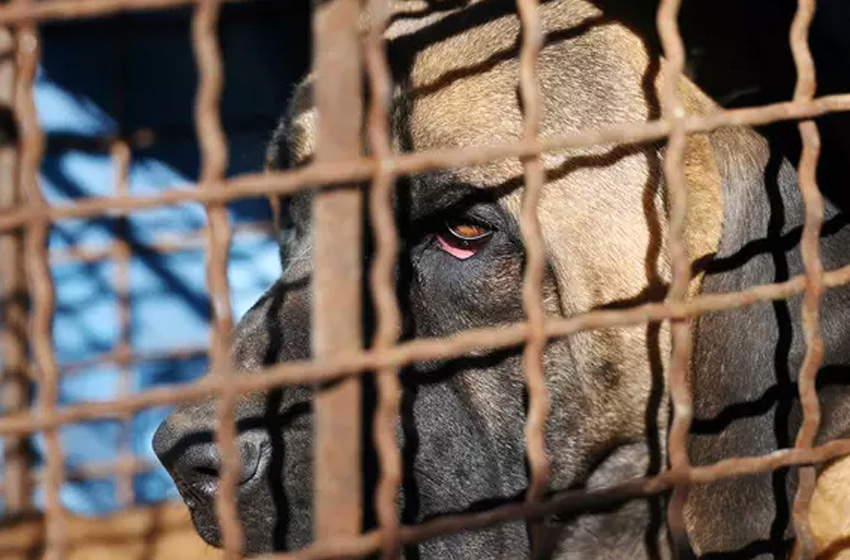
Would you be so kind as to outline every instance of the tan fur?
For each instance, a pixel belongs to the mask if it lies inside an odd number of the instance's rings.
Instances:
[[[540,200],[539,217],[550,261],[555,269],[561,294],[568,294],[559,306],[568,316],[610,303],[642,297],[646,290],[670,279],[664,240],[667,228],[664,192],[655,192],[661,178],[659,145],[620,147],[602,146],[543,155],[549,179]],[[494,144],[519,139],[522,123],[516,95],[519,71],[515,56],[519,25],[513,13],[429,43],[416,52],[409,78],[412,103],[409,126],[413,151]],[[552,81],[567,99],[543,106],[541,134],[545,135],[647,120],[658,116],[657,100],[664,67],[650,60],[643,42],[623,25],[606,20],[598,8],[584,0],[552,1],[540,7],[546,34],[564,34],[557,48],[575,57],[569,65],[541,65],[541,85],[544,99]],[[622,375],[620,385],[592,394],[600,411],[614,403],[622,410],[635,410],[630,419],[597,417],[590,445],[604,445],[609,441],[640,440],[645,436],[643,412],[650,389],[646,326],[578,334],[570,338],[572,357],[587,372],[597,363],[615,364]],[[706,134],[689,135],[683,161],[689,206],[685,241],[692,261],[703,258],[717,251],[723,223],[722,176],[732,169],[757,169],[765,143],[746,129],[715,132],[728,136],[740,152],[718,154]],[[822,548],[848,535],[850,515],[850,460],[836,464],[822,474],[812,511],[812,522]],[[453,171],[459,181],[485,188],[501,186],[523,176],[520,161],[509,159]],[[314,148],[315,115],[303,88],[295,103],[292,143],[296,162],[306,160]],[[449,13],[438,11],[427,17],[397,17],[387,36],[394,39],[428,31],[425,27]],[[678,88],[688,114],[704,114],[718,107],[686,79]],[[519,189],[501,199],[505,208],[518,218],[522,194]],[[415,14],[431,3],[413,1],[400,4],[402,11]],[[486,396],[493,392],[482,385],[480,408],[499,406]],[[554,487],[560,486],[558,454],[552,457]],[[662,331],[659,355],[667,357],[669,345]],[[558,379],[549,379],[556,411]],[[691,285],[690,296],[699,293],[699,277]],[[552,53],[548,46],[541,51],[543,60]],[[654,92],[643,90],[647,76]],[[564,482],[576,473],[564,473]],[[593,106],[603,100],[604,109]]]
[[[86,518],[68,515],[65,530],[68,539],[67,560],[187,560],[206,560],[218,557],[218,553],[202,541],[193,528],[187,509],[182,503],[172,502],[150,507],[129,509],[113,516],[97,518]],[[44,557],[45,535],[45,520],[42,514],[34,514],[18,520],[6,520],[0,524],[0,560],[33,560]]]
[[[641,295],[648,281],[644,255],[656,241],[644,215],[645,188],[655,182],[647,163],[656,155],[654,146],[623,151],[604,146],[547,154],[543,159],[550,177],[542,193],[538,213],[547,250],[563,297],[559,308],[571,315],[611,302]],[[523,122],[515,94],[520,70],[514,56],[519,27],[513,13],[433,44],[416,54],[409,87],[415,103],[409,121],[414,150],[473,146],[518,140]],[[546,32],[567,37],[541,52],[545,59],[554,48],[574,54],[575,64],[565,68],[541,64],[541,86],[546,97],[549,80],[562,80],[559,90],[569,93],[571,104],[548,102],[542,108],[541,134],[552,134],[649,117],[650,110],[641,89],[639,74],[627,83],[619,83],[614,75],[632,64],[641,43],[621,25],[602,20],[598,9],[587,2],[551,2],[541,7]],[[596,381],[588,377],[587,393],[595,402],[597,428],[582,442],[588,455],[618,439],[643,439],[644,431],[643,403],[650,391],[644,327],[581,334],[570,338],[571,357],[586,371],[601,363],[617,364],[624,373],[621,384],[607,390],[593,388]],[[453,171],[459,181],[485,188],[496,187],[523,177],[521,161],[509,159]],[[566,465],[576,460],[552,453],[553,486],[565,485],[575,474]],[[626,422],[600,412],[616,401],[636,414]],[[500,199],[504,207],[518,219],[522,193],[519,189]],[[602,90],[623,113],[590,109]],[[661,192],[652,197],[660,232],[665,226]],[[581,58],[598,44],[606,44],[605,52],[583,64]],[[553,371],[549,379],[555,401],[562,384]],[[654,267],[653,276],[664,276],[665,263],[661,259]],[[479,404],[484,409],[497,406],[483,397]],[[404,20],[390,33],[404,35]],[[584,243],[561,243],[584,238]],[[480,393],[490,394],[485,386]]]
[[[683,159],[684,174],[688,190],[688,211],[686,223],[686,242],[689,256],[692,262],[714,254],[717,250],[721,234],[723,213],[722,208],[721,178],[707,137],[703,135],[689,136]],[[690,296],[698,295],[702,273],[691,282]]]
[[[717,250],[722,230],[723,209],[722,180],[716,156],[707,134],[690,134],[687,138],[683,159],[683,171],[687,188],[688,211],[684,236],[689,258],[693,262],[713,255]],[[690,81],[683,78],[679,84],[678,91],[679,98],[688,115],[697,116],[716,111],[720,108]],[[667,68],[666,61],[662,61],[662,69],[655,84],[659,95],[663,87]],[[692,281],[689,292],[690,297],[698,296],[702,274],[698,274]]]
[[[659,143],[640,146],[597,146],[543,155],[549,178],[537,209],[549,258],[555,268],[561,295],[560,310],[571,315],[613,302],[640,298],[670,279],[664,241],[667,224],[661,181]],[[412,61],[407,94],[412,102],[409,123],[413,151],[509,142],[520,138],[523,121],[516,98],[519,73],[516,50],[519,27],[515,14],[507,14],[460,32],[428,41],[429,26],[450,12],[438,12],[428,17],[397,17],[386,35],[391,39],[425,35]],[[651,119],[656,114],[660,68],[651,61],[642,40],[623,25],[609,20],[589,1],[553,1],[540,6],[544,29],[551,42],[541,51],[541,60],[567,53],[571,64],[541,63],[542,112],[541,136]],[[575,335],[570,340],[572,357],[582,369],[591,370],[595,364],[617,364],[623,380],[615,387],[588,391],[601,411],[612,406],[635,413],[628,421],[599,414],[589,446],[604,446],[613,441],[644,439],[644,409],[653,375],[647,357],[647,329],[643,326]],[[715,252],[719,238],[722,215],[719,172],[707,136],[693,136],[689,141],[683,158],[690,205],[685,243],[694,259]],[[295,163],[308,159],[315,146],[315,111],[310,105],[308,87],[302,87],[292,107],[292,146]],[[519,160],[507,159],[453,171],[459,181],[485,188],[496,187],[521,178],[524,171]],[[702,113],[714,105],[688,81],[680,87],[688,113]],[[521,189],[501,198],[502,205],[517,218],[521,205]],[[415,14],[428,6],[423,2],[397,2],[398,11]],[[557,453],[553,458],[553,485],[568,481],[575,473],[565,473],[561,482]],[[665,357],[669,349],[668,337],[662,330],[659,353]],[[648,76],[657,89],[651,96],[643,87]],[[568,97],[552,103],[552,90]],[[550,380],[557,401],[557,379]],[[480,406],[494,406],[484,399]],[[582,239],[582,243],[559,242]]]
[[[813,536],[816,542],[818,558],[824,560],[850,560],[850,457],[845,457],[832,463],[820,473],[810,507],[810,520]]]

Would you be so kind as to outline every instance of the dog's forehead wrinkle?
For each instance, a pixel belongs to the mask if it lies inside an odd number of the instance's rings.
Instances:
[[[503,197],[485,184],[480,174],[472,174],[461,170],[429,172],[410,179],[410,217],[413,222],[430,217],[436,217],[454,212],[462,212],[469,209],[482,202],[499,202]]]
[[[455,205],[465,198],[475,196],[476,190],[474,186],[460,182],[456,174],[445,170],[439,170],[422,174],[411,178],[410,182],[411,190],[411,201],[414,217],[420,217],[427,212],[433,212],[438,213]]]

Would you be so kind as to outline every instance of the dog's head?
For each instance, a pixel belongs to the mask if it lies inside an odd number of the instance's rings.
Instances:
[[[522,161],[510,158],[478,166],[425,173],[397,180],[395,201],[396,221],[401,240],[396,279],[405,339],[446,336],[471,328],[505,325],[525,320],[522,292],[526,253],[518,224],[524,185]],[[659,144],[577,149],[543,155],[547,181],[538,208],[545,248],[544,305],[547,315],[563,317],[604,306],[617,306],[663,296],[667,267],[661,242],[666,226]],[[404,389],[398,433],[404,456],[403,515],[407,523],[521,496],[528,483],[524,434],[527,404],[522,348],[413,365],[400,373]],[[489,0],[473,2],[398,2],[387,37],[394,84],[391,130],[396,150],[415,151],[510,142],[520,137],[523,118],[518,90],[520,29],[513,2]],[[580,333],[548,343],[544,363],[552,404],[545,434],[551,462],[551,488],[603,483],[643,474],[661,461],[656,446],[661,428],[665,338],[656,326],[641,326]],[[543,136],[658,117],[656,83],[660,66],[638,37],[584,0],[553,0],[540,6],[546,37],[539,63]],[[248,552],[300,548],[312,541],[312,387],[298,386],[243,397],[236,410],[243,470],[238,491],[238,504]],[[310,192],[281,201],[283,272],[280,279],[243,318],[234,332],[232,355],[243,375],[273,363],[310,358],[310,280],[313,269]],[[180,407],[161,425],[153,444],[190,507],[198,532],[212,544],[220,543],[213,502],[221,460],[214,444],[215,404],[208,402]],[[687,240],[693,256],[709,251],[716,240],[720,220],[712,214],[719,199],[718,174],[704,137],[690,140],[685,166],[692,183],[691,208],[706,214]],[[299,88],[269,150],[270,167],[280,169],[308,165],[316,146],[316,118],[309,77]],[[524,524],[514,523],[474,533],[442,537],[420,546],[420,553],[437,557],[519,557],[527,553],[528,541]],[[375,459],[368,450],[363,459],[367,505],[374,486]],[[687,83],[681,90],[691,106],[709,103]],[[365,426],[371,426],[370,380],[366,378]],[[365,327],[368,345],[372,324],[367,297]]]

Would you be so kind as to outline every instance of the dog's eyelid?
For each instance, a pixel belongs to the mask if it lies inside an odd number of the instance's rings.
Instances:
[[[444,221],[446,231],[451,235],[462,241],[471,242],[475,242],[482,241],[491,236],[494,232],[493,228],[474,219],[458,218],[454,219],[450,218]]]

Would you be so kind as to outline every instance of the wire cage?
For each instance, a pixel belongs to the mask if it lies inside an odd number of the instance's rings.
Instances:
[[[197,179],[198,158],[191,112],[194,94],[194,65],[188,33],[191,11],[183,9],[50,24],[42,29],[42,56],[33,92],[46,143],[41,168],[41,188],[50,204],[66,204],[89,196],[111,196],[116,189],[131,194],[156,192],[160,185],[179,186]],[[53,331],[57,363],[61,374],[59,404],[114,397],[121,390],[130,392],[200,375],[205,367],[208,309],[204,294],[203,255],[205,219],[202,206],[182,205],[129,216],[63,221],[51,229],[49,243],[51,270],[57,289]],[[273,38],[292,18],[292,11],[261,2],[229,7],[219,28],[223,52],[223,69],[230,82],[222,100],[222,121],[228,136],[229,176],[262,167],[263,146],[284,104],[295,71],[263,59],[278,51],[286,52],[289,40]],[[119,477],[119,497],[105,498],[110,481],[87,478],[76,467],[117,458],[110,447],[124,447],[143,460],[159,412],[146,411],[124,423],[106,421],[67,428],[63,437],[71,482],[63,491],[63,499],[74,512],[98,513],[134,502],[161,498],[167,479],[139,461],[134,477],[130,471]],[[240,313],[277,277],[278,251],[271,232],[271,213],[265,201],[246,200],[227,206],[234,230],[230,275],[233,283],[235,312]],[[43,445],[38,439],[34,442],[36,461]],[[251,65],[239,64],[246,56],[257,60]]]
[[[684,501],[689,485],[793,466],[800,470],[793,518],[801,555],[809,558],[815,551],[805,512],[816,483],[814,465],[850,453],[850,440],[837,440],[814,446],[820,415],[814,380],[823,356],[818,312],[824,290],[850,283],[850,266],[825,271],[816,248],[824,216],[815,177],[820,141],[814,117],[850,109],[850,94],[815,97],[815,72],[807,41],[815,0],[800,0],[789,38],[798,76],[792,101],[696,116],[686,116],[675,85],[683,74],[685,58],[677,23],[678,0],[663,0],[658,11],[658,32],[670,70],[662,87],[661,119],[540,138],[541,96],[536,67],[543,40],[536,0],[517,0],[522,29],[520,95],[525,120],[521,136],[515,143],[396,154],[389,129],[390,81],[382,34],[389,17],[389,0],[368,0],[369,30],[362,34],[359,0],[322,2],[313,14],[315,99],[321,117],[315,159],[296,171],[226,175],[228,151],[220,114],[223,83],[222,60],[217,31],[223,0],[16,0],[0,6],[0,21],[6,28],[0,89],[18,125],[19,139],[3,145],[0,231],[2,235],[4,412],[0,425],[4,445],[3,490],[7,509],[25,508],[32,475],[22,450],[33,433],[44,434],[46,467],[37,475],[45,490],[46,540],[49,558],[63,558],[69,537],[59,493],[66,475],[58,432],[63,425],[105,418],[127,419],[142,409],[213,397],[218,400],[218,443],[224,455],[218,510],[225,558],[240,558],[241,531],[234,503],[240,461],[235,442],[234,407],[239,394],[295,384],[340,380],[315,398],[315,477],[329,482],[318,487],[315,499],[317,541],[308,549],[274,557],[299,558],[358,557],[382,550],[389,554],[438,534],[470,530],[516,519],[535,519],[584,506],[672,491],[666,518],[674,540],[685,540]],[[210,375],[182,386],[158,388],[102,402],[57,405],[60,372],[51,340],[55,295],[46,242],[51,224],[66,220],[119,215],[188,202],[201,203],[205,209],[206,275],[212,309]],[[46,139],[35,112],[32,90],[40,55],[39,26],[49,21],[180,6],[192,7],[191,37],[199,79],[194,112],[201,168],[196,188],[133,195],[126,190],[130,150],[127,139],[115,138],[107,147],[119,171],[114,195],[82,198],[65,205],[48,205],[38,180]],[[526,181],[520,222],[526,249],[524,308],[528,320],[506,327],[477,329],[441,338],[398,342],[399,312],[392,280],[397,241],[392,211],[393,186],[398,178],[422,171],[478,164],[509,157],[522,159]],[[555,149],[667,140],[663,172],[669,193],[672,282],[665,301],[619,310],[596,310],[565,318],[545,317],[542,301],[544,254],[536,207],[545,180],[541,156]],[[527,500],[484,511],[444,516],[416,526],[402,526],[398,520],[396,499],[401,473],[394,425],[399,412],[399,370],[407,364],[524,344],[528,392],[527,454],[531,475]],[[672,343],[669,384],[673,415],[669,437],[669,469],[601,491],[568,491],[544,500],[548,471],[543,430],[549,407],[543,372],[543,349],[547,340],[589,330],[664,321],[671,323]],[[733,293],[689,297],[690,263],[683,239],[687,209],[682,161],[687,135],[734,125],[757,125],[784,120],[797,120],[803,147],[798,179],[807,214],[801,242],[806,274],[786,281]],[[733,458],[705,466],[692,466],[686,453],[693,409],[687,374],[692,341],[690,318],[803,294],[803,314],[807,353],[798,383],[805,418],[794,447],[763,456]],[[254,376],[233,376],[226,342],[234,322],[227,273],[230,242],[234,232],[225,204],[241,198],[284,195],[314,189],[315,257],[318,263],[313,279],[315,359],[278,364]],[[374,430],[380,473],[376,503],[379,528],[361,535],[360,461],[357,376],[375,371],[379,400]],[[363,193],[352,185],[369,182],[370,218],[376,245],[370,289],[376,305],[377,335],[371,348],[361,349],[360,241]],[[106,472],[132,474],[141,468],[136,457],[126,454]],[[125,339],[112,358],[125,367],[137,357]],[[127,259],[133,248],[121,242],[109,249],[115,259]],[[39,404],[31,409],[28,397],[30,380],[38,384]],[[360,79],[365,70],[370,93],[365,114]],[[364,125],[369,156],[363,156]],[[132,491],[124,477],[124,499]]]

